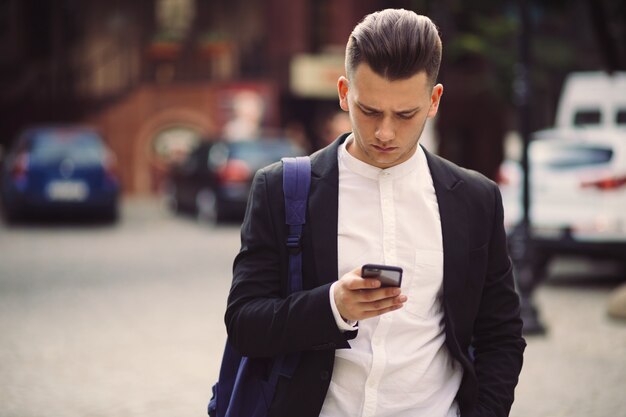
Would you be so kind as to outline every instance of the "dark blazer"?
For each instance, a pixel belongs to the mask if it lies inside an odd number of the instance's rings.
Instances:
[[[338,173],[337,149],[348,135],[342,135],[337,141],[311,156],[312,174],[306,224],[303,231],[303,279],[304,291],[287,296],[287,275],[288,255],[285,243],[287,234],[282,187],[282,165],[278,163],[260,170],[255,177],[241,234],[241,249],[234,262],[234,273],[225,319],[229,340],[243,354],[264,361],[275,355],[297,351],[301,352],[300,364],[291,380],[281,377],[270,410],[271,417],[318,416],[327,392],[333,368],[335,349],[350,348],[348,341],[356,336],[356,332],[341,333],[336,326],[329,302],[329,287],[337,279]],[[478,173],[463,169],[439,157],[425,152],[434,182],[441,217],[444,255],[443,300],[447,348],[465,369],[457,399],[463,416],[508,416],[521,367],[525,343],[521,335],[522,323],[519,317],[519,299],[515,291],[511,263],[508,257],[500,192],[496,185]]]

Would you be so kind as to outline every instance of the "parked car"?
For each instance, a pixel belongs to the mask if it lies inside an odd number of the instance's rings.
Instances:
[[[530,206],[529,215],[532,243],[536,249],[535,270],[539,274],[552,257],[559,254],[583,254],[592,257],[604,257],[626,262],[626,142],[623,131],[616,129],[555,129],[536,132],[529,146],[529,172]],[[505,225],[511,233],[522,218],[522,170],[519,161],[508,160],[503,163],[500,173],[500,183],[505,211]]]
[[[97,132],[90,127],[70,125],[71,126],[46,126],[30,128],[21,133],[6,156],[3,166],[1,188],[4,216],[10,221],[26,215],[88,214],[98,215],[110,220],[117,219],[120,184],[115,169],[116,161],[114,155]]]
[[[555,126],[560,129],[589,127],[596,128],[626,128],[626,71],[616,71],[611,74],[600,71],[589,71],[587,72],[573,72],[568,75],[563,86],[558,105]]]
[[[231,142],[219,140],[203,142],[180,164],[171,169],[165,184],[164,194],[167,205],[174,211],[195,213],[200,220],[215,223],[227,217],[241,218],[244,214],[253,177],[257,170],[279,160],[283,157],[299,156],[304,154],[303,150],[288,140],[271,138]]]

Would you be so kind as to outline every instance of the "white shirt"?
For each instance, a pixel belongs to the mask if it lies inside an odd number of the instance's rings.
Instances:
[[[344,143],[339,150],[338,269],[338,277],[365,263],[377,263],[403,267],[402,293],[409,297],[403,308],[375,318],[359,321],[357,338],[349,341],[352,349],[337,349],[330,386],[320,416],[325,417],[455,417],[460,414],[455,399],[462,377],[462,368],[451,356],[445,344],[442,298],[443,270],[443,249],[440,217],[436,195],[424,152],[420,146],[410,159],[396,166],[383,170],[367,164],[349,154]],[[350,328],[341,318],[335,306],[332,285],[330,295],[334,315],[341,329]]]

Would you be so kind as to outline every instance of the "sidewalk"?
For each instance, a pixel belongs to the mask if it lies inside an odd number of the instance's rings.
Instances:
[[[548,329],[545,336],[528,336],[524,367],[516,393],[516,398],[510,417],[626,417],[626,321],[612,320],[607,313],[607,303],[612,290],[625,281],[624,273],[609,265],[590,265],[574,260],[553,265],[551,276],[538,290],[535,297],[541,320]]]

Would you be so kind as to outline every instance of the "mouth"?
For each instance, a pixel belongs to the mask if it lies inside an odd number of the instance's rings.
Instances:
[[[386,153],[390,153],[397,149],[395,148],[397,147],[393,147],[387,146],[389,147],[384,147],[377,145],[372,145],[372,146],[377,152]]]

